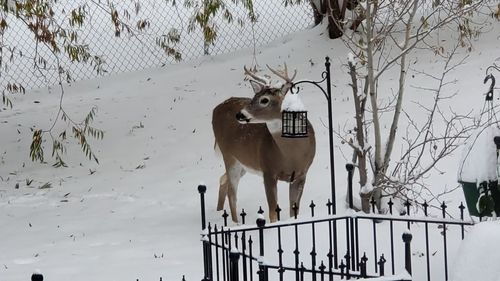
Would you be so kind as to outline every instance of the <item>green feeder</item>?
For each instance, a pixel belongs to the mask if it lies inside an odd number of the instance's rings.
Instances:
[[[486,217],[495,214],[500,217],[500,188],[498,184],[498,180],[491,180],[489,181],[483,181],[479,183],[464,181],[459,181],[462,187],[466,201],[468,211],[471,216]],[[500,136],[494,136],[494,142],[496,146],[496,159],[498,159],[500,148]],[[498,176],[498,163],[497,161],[496,170]]]
[[[489,216],[500,216],[500,189],[498,184],[499,172],[499,166],[498,159],[500,148],[500,136],[494,136],[498,134],[498,129],[495,133],[488,134],[488,130],[485,130],[484,141],[480,140],[480,132],[474,140],[462,164],[464,165],[468,155],[472,157],[472,162],[469,158],[468,169],[476,165],[480,162],[479,164],[486,164],[487,169],[486,174],[488,174],[487,181],[475,179],[469,175],[465,178],[462,178],[463,175],[459,174],[459,182],[462,186],[469,214],[472,216],[484,217]],[[484,84],[491,80],[490,89],[486,94],[485,101],[490,114],[493,110],[493,91],[495,83],[495,78],[490,73],[484,80]],[[488,149],[480,155],[473,149],[474,144],[479,150]],[[496,154],[494,147],[490,144],[492,137],[496,147]],[[487,129],[492,130],[493,126],[489,124]],[[493,175],[493,167],[497,174]],[[485,179],[484,175],[478,178]],[[460,173],[463,173],[463,166]],[[493,160],[492,156],[496,156]],[[475,143],[476,140],[480,143]]]
[[[492,216],[494,210],[496,215],[500,217],[500,191],[498,185],[498,181],[491,181],[489,182],[483,182],[479,184],[479,189],[476,183],[468,182],[460,182],[463,190],[466,201],[468,211],[471,216],[484,217],[488,216]]]

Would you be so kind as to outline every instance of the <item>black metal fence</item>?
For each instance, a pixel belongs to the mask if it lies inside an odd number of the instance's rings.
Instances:
[[[429,205],[425,202],[417,207],[423,209],[423,216],[419,217],[410,216],[411,203],[407,201],[403,204],[407,211],[405,215],[393,214],[394,204],[391,200],[388,204],[389,214],[383,215],[353,213],[345,215],[331,215],[332,203],[327,202],[328,215],[317,217],[317,208],[313,201],[309,206],[312,217],[305,219],[294,218],[281,222],[280,215],[281,210],[278,206],[278,223],[266,224],[261,208],[255,226],[247,226],[245,219],[248,214],[243,210],[241,214],[242,226],[228,227],[227,222],[228,213],[224,211],[222,224],[217,225],[206,222],[204,200],[205,186],[199,186],[202,211],[202,234],[204,261],[204,280],[230,281],[305,280],[335,280],[357,278],[371,278],[381,276],[391,276],[392,280],[448,280],[450,251],[454,253],[457,249],[449,245],[456,245],[464,238],[467,226],[473,224],[464,220],[464,205],[459,205],[461,219],[453,219],[447,216],[447,205],[442,203],[439,217],[431,217],[428,211]]]
[[[131,28],[131,33],[123,32],[120,37],[115,37],[115,26],[111,19],[109,8],[106,1],[90,0],[63,0],[61,1],[51,1],[59,24],[65,28],[70,28],[68,19],[73,9],[84,6],[87,13],[84,25],[76,29],[80,43],[88,45],[93,55],[101,56],[105,63],[104,68],[108,74],[133,71],[175,63],[173,57],[169,56],[158,46],[157,41],[174,30],[180,37],[180,41],[173,47],[182,54],[182,60],[189,60],[203,56],[206,50],[202,33],[199,29],[189,32],[189,21],[197,7],[187,8],[183,6],[184,1],[177,1],[176,7],[172,5],[173,1],[142,0],[138,1],[113,1],[113,6],[116,10],[122,22]],[[254,24],[244,21],[247,13],[241,5],[227,4],[235,20],[230,24],[220,16],[214,18],[213,23],[217,25],[218,35],[214,44],[208,48],[209,54],[214,55],[266,44],[280,37],[311,26],[313,22],[312,12],[306,0],[301,5],[285,6],[281,0],[266,1],[262,0],[254,0],[254,8],[258,21]],[[57,60],[43,44],[37,44],[32,33],[27,26],[10,14],[4,14],[9,26],[1,36],[3,53],[9,60],[4,60],[0,73],[0,87],[4,88],[7,83],[18,83],[27,88],[44,87],[58,82],[58,73]],[[92,65],[81,63],[71,63],[61,55],[59,59],[65,69],[69,70],[73,79],[80,80],[94,78],[97,74]],[[43,69],[32,64],[36,53],[45,61]],[[147,23],[147,28],[141,31],[135,27],[141,23]]]

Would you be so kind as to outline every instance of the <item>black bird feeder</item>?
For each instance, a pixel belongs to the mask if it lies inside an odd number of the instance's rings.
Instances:
[[[282,113],[282,137],[291,138],[298,138],[307,137],[308,132],[307,111],[294,111],[284,110]]]

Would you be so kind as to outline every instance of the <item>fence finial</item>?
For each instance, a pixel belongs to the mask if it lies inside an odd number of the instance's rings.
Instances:
[[[292,207],[294,218],[297,219],[298,214],[298,210],[299,208],[295,202]]]
[[[245,218],[247,215],[247,214],[243,208],[242,211],[240,214],[240,215],[242,219],[242,223],[244,226],[245,222]]]
[[[277,206],[275,210],[277,215],[277,221],[280,221],[280,215],[282,210],[279,205],[278,203]]]
[[[311,204],[309,206],[311,210],[311,217],[314,217],[314,209],[316,206],[313,200],[311,200]]]
[[[224,226],[227,227],[228,221],[227,223],[227,219],[229,215],[225,209],[222,215],[222,216],[224,220]]]
[[[384,256],[384,254],[382,254],[378,262],[377,263],[379,266],[379,274],[380,276],[384,276],[385,274],[385,266],[386,260]]]

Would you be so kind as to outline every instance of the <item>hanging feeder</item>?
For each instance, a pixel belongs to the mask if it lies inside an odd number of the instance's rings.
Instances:
[[[308,125],[307,112],[303,104],[300,99],[298,94],[288,93],[283,101],[282,106],[282,137],[289,138],[300,138],[308,136]]]
[[[488,123],[485,128],[476,128],[476,134],[472,135],[464,151],[458,175],[458,180],[462,187],[466,201],[468,210],[470,215],[479,217],[500,216],[500,191],[498,183],[499,175],[499,163],[498,158],[500,150],[500,128],[492,124],[490,119],[494,116],[493,109],[493,91],[495,83],[495,78],[490,74],[485,78],[484,83],[490,80],[492,81],[490,88],[486,95],[485,100],[487,107]]]
[[[307,137],[308,133],[307,111],[282,111],[282,137],[290,138],[294,138]]]

